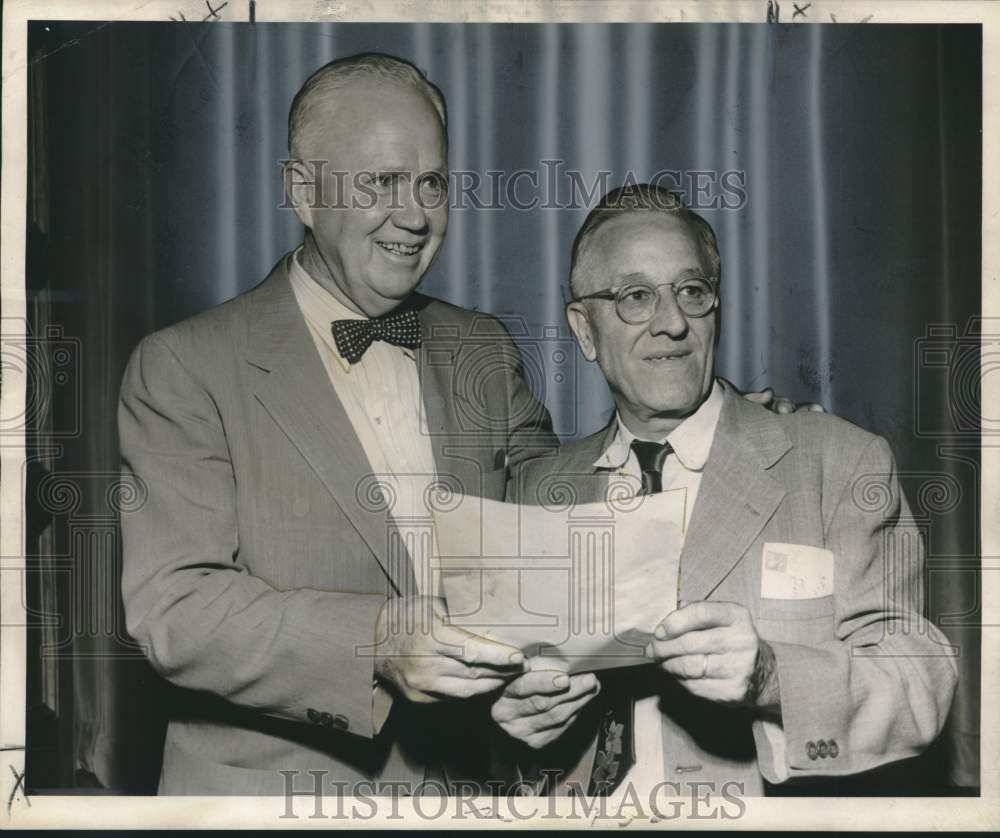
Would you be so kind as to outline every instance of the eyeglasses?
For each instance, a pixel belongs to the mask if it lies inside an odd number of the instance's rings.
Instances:
[[[640,325],[652,319],[660,303],[660,289],[664,287],[670,288],[681,311],[687,316],[700,317],[707,315],[714,307],[718,299],[717,280],[705,277],[691,277],[674,283],[653,284],[644,282],[633,282],[576,298],[578,300],[597,299],[614,301],[617,314],[621,320],[630,325]]]

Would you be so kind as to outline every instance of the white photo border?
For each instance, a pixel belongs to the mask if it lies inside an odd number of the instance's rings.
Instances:
[[[624,822],[568,818],[571,800],[520,798],[514,810],[485,801],[478,809],[488,817],[454,817],[454,806],[435,819],[414,810],[413,800],[403,799],[367,820],[329,817],[335,808],[328,802],[326,818],[311,818],[312,800],[302,797],[290,819],[284,797],[25,796],[23,792],[25,724],[24,472],[24,437],[0,440],[0,749],[0,825],[9,828],[170,828],[174,827],[261,828],[420,828],[622,826]],[[0,209],[0,261],[3,345],[23,339],[26,320],[25,257],[27,174],[27,32],[29,20],[117,20],[140,21],[201,20],[207,11],[202,0],[9,0],[3,5],[2,62],[2,157]],[[248,21],[252,5],[257,22],[738,22],[765,22],[768,0],[666,2],[662,0],[259,0],[231,0],[223,6],[213,1],[223,21]],[[982,714],[981,797],[913,798],[746,798],[743,816],[731,821],[679,819],[659,822],[660,827],[759,829],[1000,829],[1000,713]],[[1000,324],[1000,162],[996,132],[1000,121],[1000,5],[960,0],[812,0],[809,20],[846,23],[981,23],[983,39],[982,313],[985,324]],[[994,707],[1000,696],[1000,633],[987,629],[1000,627],[1000,574],[986,571],[1000,569],[1000,444],[982,447],[982,707]],[[4,365],[1,417],[22,416],[27,392],[25,371]],[[987,345],[983,342],[982,406],[1000,405],[1000,375],[986,375]],[[783,23],[791,21],[791,0],[780,0]],[[631,827],[657,826],[649,821],[631,821]],[[690,810],[692,800],[677,798]]]

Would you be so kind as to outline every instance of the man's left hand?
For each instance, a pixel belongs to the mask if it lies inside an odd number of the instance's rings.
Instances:
[[[654,639],[648,648],[649,654],[657,660],[664,671],[675,676],[688,691],[697,696],[730,706],[752,706],[772,709],[779,705],[777,674],[772,649],[757,633],[749,612],[744,606],[734,603],[701,601],[688,604],[671,613],[657,626]]]
[[[763,389],[765,390],[742,393],[743,398],[767,408],[778,414],[787,414],[795,412],[826,412],[823,406],[815,403],[806,403],[799,405],[787,398],[775,395],[774,391],[770,388]]]

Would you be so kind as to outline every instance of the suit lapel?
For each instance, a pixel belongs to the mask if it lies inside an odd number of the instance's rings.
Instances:
[[[785,488],[767,473],[767,469],[780,459],[792,446],[787,436],[773,417],[761,408],[747,403],[727,385],[724,404],[705,469],[682,552],[680,575],[680,599],[686,602],[706,599],[733,569],[773,515],[785,494]]]
[[[291,289],[284,260],[257,290],[252,302],[247,359],[259,372],[255,392],[257,398],[309,464],[372,551],[398,592],[415,589],[410,558],[403,545],[389,550],[389,526],[391,522],[386,504],[377,494],[365,491],[366,479],[373,471],[350,421],[330,381]]]
[[[617,431],[617,423],[614,417],[604,429],[593,434],[574,447],[563,471],[571,475],[586,476],[586,480],[576,479],[577,502],[582,503],[605,502],[610,481],[615,472],[609,469],[597,469],[594,464],[614,441]]]
[[[595,463],[614,439],[618,427],[613,418],[609,425],[586,438],[562,445],[554,462],[549,463],[545,457],[527,461],[529,471],[524,475],[534,482],[517,487],[522,503],[552,502],[558,504],[564,503],[567,495],[571,495],[574,503],[604,503],[613,470],[595,468]],[[538,463],[544,470],[541,476],[530,467]]]
[[[494,452],[491,439],[483,438],[487,431],[463,427],[459,412],[460,389],[455,380],[456,373],[461,374],[463,367],[460,355],[466,349],[474,349],[483,344],[464,341],[460,325],[447,315],[448,307],[415,293],[412,303],[419,311],[424,342],[415,351],[424,411],[421,422],[422,430],[429,434],[439,480],[462,494],[503,499],[505,480],[502,471],[496,486],[484,480],[488,473],[504,467],[502,446]]]

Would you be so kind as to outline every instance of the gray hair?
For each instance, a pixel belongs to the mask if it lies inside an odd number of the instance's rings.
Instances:
[[[360,79],[376,79],[392,81],[409,86],[426,97],[438,113],[443,129],[447,133],[447,116],[445,99],[439,88],[434,85],[418,67],[406,60],[390,55],[378,53],[364,53],[332,61],[317,70],[307,79],[294,98],[289,112],[288,133],[289,153],[296,158],[300,153],[304,131],[316,109],[327,96]]]
[[[590,241],[598,229],[612,219],[634,212],[657,212],[678,217],[687,223],[695,234],[710,264],[713,277],[721,280],[721,262],[715,233],[707,221],[687,206],[679,195],[655,184],[625,184],[604,195],[586,218],[577,234],[573,243],[570,274],[570,291],[575,298],[579,292],[578,265]]]

